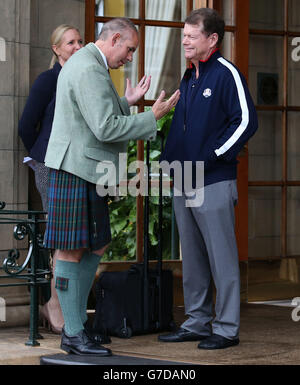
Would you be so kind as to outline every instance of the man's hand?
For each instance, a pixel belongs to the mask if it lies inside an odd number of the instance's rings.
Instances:
[[[147,77],[145,74],[138,84],[135,88],[132,88],[130,79],[126,78],[126,87],[125,96],[128,102],[129,106],[131,106],[135,104],[139,99],[143,97],[148,90],[149,90],[151,81],[151,76]]]
[[[175,107],[179,99],[180,95],[180,91],[176,90],[173,94],[168,100],[164,101],[165,95],[165,91],[162,91],[159,97],[155,103],[153,104],[152,109],[153,112],[156,120],[158,120],[164,116],[166,114],[174,107]]]

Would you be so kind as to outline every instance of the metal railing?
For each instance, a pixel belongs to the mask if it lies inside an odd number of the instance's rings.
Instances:
[[[43,247],[42,244],[43,239],[40,229],[42,223],[46,223],[46,219],[41,219],[46,213],[42,211],[30,211],[4,210],[5,206],[5,202],[0,202],[0,225],[14,224],[13,236],[17,240],[22,240],[28,236],[28,251],[24,262],[20,263],[20,253],[18,249],[14,248],[8,251],[6,256],[0,269],[6,273],[0,275],[0,287],[17,286],[27,286],[30,290],[30,323],[29,340],[24,344],[30,346],[36,346],[40,345],[37,340],[43,338],[39,333],[38,327],[39,321],[39,305],[38,301],[39,293],[39,286],[49,284],[50,275],[51,275],[50,269],[39,268],[39,263],[41,251]],[[9,278],[18,279],[18,282],[5,283],[1,283],[2,278]],[[23,280],[26,282],[21,282]]]

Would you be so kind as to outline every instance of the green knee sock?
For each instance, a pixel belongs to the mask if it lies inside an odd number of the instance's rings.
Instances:
[[[65,324],[64,328],[67,334],[68,335],[73,336],[77,334],[80,330],[84,329],[79,310],[79,287],[80,283],[79,278],[80,264],[63,260],[57,260],[55,268],[55,287],[57,292],[63,315]]]
[[[80,263],[80,273],[79,278],[80,282],[79,295],[80,300],[79,307],[80,314],[83,325],[87,320],[87,304],[90,291],[92,287],[95,276],[97,269],[99,263],[101,258],[100,256],[94,253],[86,252],[82,257]]]

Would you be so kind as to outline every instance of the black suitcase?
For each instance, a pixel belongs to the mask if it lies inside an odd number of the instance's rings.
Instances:
[[[173,279],[172,270],[162,270],[162,172],[160,169],[159,182],[159,220],[158,255],[156,269],[149,269],[149,196],[145,196],[144,215],[144,263],[134,264],[127,271],[113,272],[105,272],[101,273],[95,287],[96,291],[96,306],[93,327],[95,332],[124,338],[128,338],[134,335],[152,333],[161,331],[174,329],[175,325],[173,318]],[[147,158],[148,173],[150,176],[150,163],[149,159],[150,143],[147,141],[147,150],[146,154]],[[150,191],[150,181],[148,177],[148,191]],[[163,147],[163,136],[161,138]]]

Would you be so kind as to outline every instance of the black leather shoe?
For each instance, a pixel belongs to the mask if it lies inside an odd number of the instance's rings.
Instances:
[[[193,332],[191,332],[183,328],[179,328],[178,330],[172,333],[167,334],[158,336],[159,341],[166,342],[178,342],[195,341],[199,341],[206,338],[207,336],[197,334]]]
[[[61,349],[69,353],[80,355],[108,356],[111,356],[112,354],[111,350],[104,347],[92,340],[90,338],[84,329],[74,336],[68,336],[63,328],[62,332],[61,345]]]
[[[209,337],[208,337],[202,341],[198,344],[198,348],[201,349],[211,350],[216,349],[222,349],[237,345],[239,344],[239,340],[238,338],[234,339],[229,339],[217,334],[213,334]]]
[[[107,344],[111,343],[111,339],[110,338],[107,334],[103,333],[98,333],[100,332],[95,331],[95,329],[89,325],[88,321],[87,320],[84,324],[84,328],[89,337],[96,342],[100,344]]]

